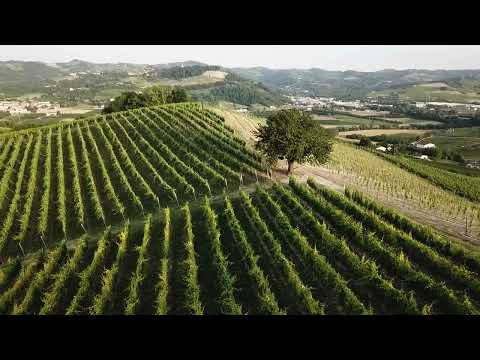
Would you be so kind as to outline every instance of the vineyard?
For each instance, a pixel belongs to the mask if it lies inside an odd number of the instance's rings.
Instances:
[[[474,243],[480,238],[480,204],[460,195],[460,187],[470,192],[474,197],[478,190],[475,186],[475,180],[472,176],[470,181],[458,186],[456,192],[444,189],[433,181],[425,179],[375,154],[343,142],[336,142],[330,161],[325,165],[330,171],[345,178],[345,184],[365,193],[379,201],[389,200],[399,204],[403,207],[409,207],[427,214],[434,214],[436,221],[440,220],[455,227],[457,232],[462,232]],[[443,172],[439,172],[436,176],[432,170],[429,176],[441,179]],[[448,178],[443,177],[445,185]]]
[[[107,226],[93,240],[81,235],[73,249],[69,249],[64,241],[58,242],[48,251],[43,250],[33,253],[26,259],[13,258],[3,267],[0,279],[0,314],[127,314],[278,314],[365,314],[478,314],[480,307],[480,257],[446,241],[427,228],[413,223],[395,212],[385,209],[354,190],[349,190],[345,196],[326,189],[309,180],[308,185],[298,183],[292,178],[288,186],[276,184],[268,188],[258,184],[255,190],[231,192],[211,198],[205,196],[182,205],[163,208],[135,221],[126,220],[116,227]]]
[[[146,108],[76,121],[38,129],[18,132],[0,138],[0,246],[0,259],[48,247],[61,239],[73,239],[87,232],[94,233],[108,226],[153,210],[193,200],[203,195],[211,196],[255,180],[263,170],[260,157],[245,147],[244,141],[237,138],[220,117],[193,102],[152,108]]]
[[[355,185],[347,187],[344,195],[322,187],[311,178],[304,185],[291,177],[287,185],[266,180],[263,160],[226,125],[223,116],[194,102],[132,110],[2,135],[0,141],[0,314],[26,315],[179,314],[298,314],[325,315],[418,314],[480,314],[480,255],[450,241],[366,196],[359,188],[384,191],[413,200],[415,192],[430,195],[431,202],[419,201],[421,205],[432,207],[449,204],[453,216],[468,216],[473,210],[471,223],[478,220],[478,206],[449,193],[372,154],[338,143],[328,167],[340,173],[356,174]],[[392,167],[376,169],[377,161]]]
[[[381,155],[390,161],[413,173],[429,180],[433,183],[445,189],[453,192],[472,201],[480,202],[480,178],[475,176],[469,176],[461,174],[457,174],[435,167],[430,166],[428,163],[420,163],[406,157],[401,156]]]

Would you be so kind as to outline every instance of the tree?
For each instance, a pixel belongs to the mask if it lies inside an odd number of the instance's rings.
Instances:
[[[160,105],[170,103],[175,103],[188,101],[188,97],[186,91],[181,88],[162,86],[154,86],[146,89],[143,93],[139,94],[135,92],[125,92],[118,96],[111,102],[105,106],[103,113],[109,113],[127,110],[130,109],[143,107]]]
[[[114,100],[104,107],[103,113],[109,113],[122,111],[130,109],[137,108],[145,106],[146,100],[142,94],[138,94],[134,92],[125,92],[118,96]]]
[[[367,137],[366,136],[362,136],[360,139],[359,144],[361,146],[367,147],[371,147],[373,144],[371,140]]]
[[[333,139],[334,135],[329,131],[321,126],[308,114],[302,111],[296,109],[280,110],[267,118],[266,125],[262,125],[254,132],[258,140],[256,141],[255,148],[264,154],[270,166],[274,166],[278,159],[286,158],[288,165],[287,173],[291,174],[295,162],[302,163],[309,162],[317,165],[325,163],[328,159],[333,147]]]
[[[171,95],[170,102],[173,103],[187,102],[188,101],[188,97],[187,93],[184,88],[177,87],[172,90]]]

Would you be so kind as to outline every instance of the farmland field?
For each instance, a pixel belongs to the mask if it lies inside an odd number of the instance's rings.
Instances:
[[[250,142],[236,136],[252,137],[251,131],[261,119],[250,117],[246,125],[241,122],[242,116],[188,102],[140,109],[83,119],[41,128],[13,132],[0,138],[0,314],[91,314],[154,314],[158,315],[259,314],[363,315],[376,314],[478,314],[480,309],[480,255],[444,238],[426,226],[419,225],[358,192],[359,186],[347,186],[346,196],[323,187],[311,179],[304,185],[291,177],[286,185],[266,179],[261,157],[251,149]],[[334,172],[358,172],[354,182],[374,191],[387,187],[396,196],[405,196],[412,202],[413,193],[427,193],[429,202],[420,198],[419,203],[432,209],[461,199],[374,155],[338,142],[328,166]],[[462,219],[479,210],[463,199],[450,215]],[[394,181],[388,186],[381,183],[390,169]],[[472,218],[469,230],[472,234],[478,230],[477,220]]]
[[[422,120],[405,117],[397,118],[396,116],[395,118],[391,117],[390,118],[386,117],[382,119],[384,119],[389,121],[393,121],[397,122],[401,124],[400,126],[419,125],[441,125],[442,123],[437,121],[429,120]]]
[[[382,154],[385,158],[407,170],[429,180],[433,183],[441,187],[454,193],[476,202],[480,202],[480,177],[454,173],[430,165],[429,162],[423,162],[404,156],[397,156],[386,154]]]
[[[349,186],[363,192],[377,201],[384,205],[397,210],[421,223],[429,224],[450,238],[460,242],[466,246],[475,248],[480,245],[480,210],[479,205],[440,187],[372,153],[350,145],[343,140],[359,141],[342,137],[342,141],[336,141],[329,161],[324,166],[316,166],[305,164],[295,166],[295,176],[303,181],[310,177],[330,188],[340,191]],[[256,122],[243,114],[238,114],[227,111],[223,111],[227,126],[242,122],[249,123],[253,127]],[[285,173],[286,164],[281,160],[273,173],[273,180],[284,182],[287,180]],[[414,136],[417,130],[394,129],[380,130],[364,130],[368,131],[401,131],[397,136]],[[238,133],[248,142],[252,143],[253,137],[250,131]],[[466,219],[468,225],[466,234],[465,227]]]
[[[472,88],[472,84],[468,84],[468,80],[464,80],[459,86],[449,86],[445,84],[434,83],[420,84],[402,88],[379,91],[373,91],[368,95],[373,97],[382,96],[390,96],[393,94],[397,94],[401,99],[419,101],[421,102],[426,101],[447,102],[462,103],[477,102],[480,100],[480,96],[477,91]],[[478,80],[474,81],[478,86]]]
[[[64,237],[73,238],[86,231],[94,231],[99,228],[153,209],[194,199],[202,194],[213,195],[227,189],[238,188],[238,184],[250,181],[263,169],[256,154],[245,148],[243,141],[235,137],[216,115],[197,106],[188,104],[145,109],[112,115],[95,117],[33,130],[21,131],[4,135],[0,140],[0,216],[3,220],[0,226],[0,258],[25,252],[55,243]]]
[[[480,160],[480,128],[476,127],[471,127],[473,128],[456,129],[452,132],[448,132],[444,130],[440,131],[433,131],[433,136],[423,140],[422,143],[426,143],[430,142],[433,143],[442,150],[459,152],[465,159],[472,160]]]
[[[313,118],[319,121],[320,125],[325,126],[343,127],[347,127],[363,125],[379,126],[386,125],[392,125],[392,123],[388,121],[383,121],[375,119],[370,119],[366,117],[364,118],[356,117],[340,114],[338,114],[331,116],[315,115],[314,113]]]
[[[427,130],[404,129],[370,129],[366,130],[356,130],[339,132],[339,136],[344,137],[348,135],[353,135],[355,134],[369,136],[375,136],[384,134],[387,135],[410,134],[415,135],[419,135],[429,131]]]
[[[428,163],[429,166],[441,169],[453,173],[457,174],[461,174],[471,176],[475,176],[480,177],[480,169],[471,168],[461,165],[456,162],[447,160],[430,160]],[[415,159],[411,159],[418,163],[425,163],[425,160]]]
[[[478,204],[437,186],[430,181],[422,178],[398,166],[375,154],[358,148],[347,143],[338,141],[335,146],[330,160],[325,166],[333,176],[347,186],[352,186],[377,200],[382,201],[401,210],[410,212],[423,221],[427,221],[435,226],[439,226],[456,237],[460,237],[465,234],[464,240],[478,245],[480,241],[480,208]],[[467,224],[468,235],[464,232]]]
[[[24,261],[12,260],[2,268],[0,306],[0,313],[25,314],[309,314],[477,314],[480,295],[478,276],[480,268],[479,258],[457,246],[447,246],[444,240],[428,230],[378,206],[356,192],[348,192],[351,199],[320,187],[313,182],[306,186],[292,180],[288,187],[276,184],[270,189],[259,186],[253,191],[240,191],[211,199],[203,198],[179,207],[162,209],[134,223],[125,222],[115,230],[109,227],[99,233],[95,239],[78,238],[74,249],[68,249],[62,241],[47,252],[37,252]]]

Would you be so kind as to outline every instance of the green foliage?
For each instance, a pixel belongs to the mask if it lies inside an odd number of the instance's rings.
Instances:
[[[365,147],[369,147],[373,146],[373,144],[371,140],[367,137],[365,136],[363,136],[360,138],[359,145]]]
[[[389,311],[403,313],[410,313],[414,314],[418,313],[415,302],[410,300],[403,291],[397,289],[386,279],[379,273],[377,263],[373,260],[368,260],[357,255],[349,246],[343,238],[339,239],[330,231],[325,223],[320,223],[311,210],[307,209],[295,195],[285,187],[274,185],[274,191],[282,206],[289,214],[290,219],[295,223],[300,225],[301,229],[309,229],[312,235],[310,245],[326,256],[331,264],[339,262],[352,274],[357,278],[366,279],[366,281],[359,283],[352,282],[349,286],[359,295],[368,299],[370,294],[375,294],[374,296],[379,299],[376,307],[385,308]],[[268,194],[263,195],[269,200],[268,199]]]
[[[65,242],[63,241],[53,250],[49,252],[43,265],[43,269],[35,274],[33,279],[28,286],[25,296],[18,306],[16,303],[13,310],[13,314],[19,315],[32,314],[36,314],[39,310],[41,306],[41,297],[51,280],[53,275],[61,264],[66,254],[67,250]]]
[[[282,110],[268,117],[265,125],[261,125],[256,131],[257,141],[254,147],[263,153],[271,165],[275,164],[279,158],[285,158],[288,162],[288,173],[291,173],[294,162],[303,163],[308,161],[313,164],[324,164],[328,159],[333,146],[333,134],[329,131],[318,125],[318,122],[314,121],[310,115],[296,109],[290,109],[288,110]]]
[[[383,155],[386,159],[415,174],[427,179],[436,185],[476,202],[480,201],[480,177],[470,176],[450,172],[436,167],[432,167],[427,161],[419,162],[414,159],[402,156],[397,156]]]
[[[201,207],[203,220],[206,224],[210,251],[209,254],[211,257],[211,269],[214,280],[216,295],[215,302],[218,304],[221,314],[238,315],[242,314],[242,307],[237,303],[234,295],[235,291],[235,277],[230,274],[228,267],[228,261],[222,249],[222,245],[220,239],[221,235],[217,222],[217,216],[210,206],[210,202],[206,196]]]
[[[293,265],[285,256],[282,251],[282,248],[279,242],[273,235],[263,220],[262,220],[258,211],[254,206],[250,198],[245,192],[240,192],[241,203],[247,218],[251,226],[256,229],[258,238],[271,257],[273,265],[278,268],[285,282],[281,286],[285,286],[292,305],[299,314],[309,314],[324,315],[323,307],[313,297],[311,290],[305,286]]]
[[[181,281],[181,291],[180,302],[181,312],[185,314],[196,315],[202,315],[204,310],[200,300],[200,288],[198,282],[198,266],[195,259],[194,238],[190,209],[188,203],[186,203],[181,209],[182,216],[181,245],[182,249],[180,262],[178,271]]]
[[[65,305],[65,301],[68,301],[77,284],[76,276],[81,270],[84,264],[88,245],[86,238],[82,238],[79,242],[72,257],[69,260],[54,277],[55,280],[52,287],[44,295],[42,301],[43,301],[43,305],[40,310],[39,315],[48,315],[59,314],[63,309]]]
[[[294,191],[307,201],[317,211],[329,218],[329,222],[334,223],[343,234],[360,246],[366,249],[383,265],[394,270],[397,276],[404,277],[415,290],[424,292],[434,300],[438,300],[443,311],[449,312],[469,314],[478,312],[472,306],[466,307],[459,300],[453,291],[441,283],[433,279],[424,272],[416,270],[399,250],[401,250],[419,265],[429,261],[433,267],[428,267],[429,271],[435,268],[436,274],[435,278],[442,273],[448,277],[456,278],[463,284],[468,283],[475,288],[478,282],[474,279],[463,269],[451,263],[447,265],[446,260],[442,258],[431,249],[416,242],[409,236],[393,227],[387,225],[370,212],[363,211],[340,195],[317,185],[311,179],[308,184],[323,195],[318,196],[291,179],[290,183]],[[322,197],[325,196],[340,208],[334,206]],[[376,232],[368,232],[367,228]],[[447,273],[446,267],[451,268]],[[381,236],[381,241],[376,234]]]
[[[128,248],[130,224],[128,220],[118,235],[119,239],[117,253],[114,264],[103,273],[101,289],[98,294],[94,297],[92,305],[89,312],[92,315],[99,315],[108,314],[112,307],[112,302],[115,289],[118,283],[119,272],[123,269]],[[95,263],[95,256],[97,254],[97,263],[104,264],[104,248],[99,245],[92,264]],[[96,272],[101,269],[101,267],[93,266],[86,271]],[[75,307],[73,301],[69,309],[71,313],[74,313]],[[82,280],[89,277],[86,273]],[[87,280],[84,280],[86,285]]]
[[[66,315],[70,315],[77,314],[84,310],[86,299],[92,298],[95,286],[95,282],[100,276],[104,268],[108,249],[111,228],[109,227],[103,234],[99,241],[91,263],[79,274],[79,280],[80,278],[78,289],[66,311]]]
[[[207,71],[221,70],[219,66],[199,65],[193,65],[191,66],[176,66],[168,68],[162,69],[145,74],[145,77],[150,80],[155,80],[165,78],[178,80],[182,79],[196,76],[201,75]]]
[[[188,95],[184,89],[175,87],[155,86],[148,88],[143,93],[129,92],[123,93],[105,106],[103,110],[104,114],[123,111],[133,109],[150,106],[154,106],[171,103],[179,103],[188,101]]]
[[[163,212],[164,217],[163,240],[161,250],[160,269],[159,274],[158,281],[156,285],[157,294],[156,305],[156,315],[164,315],[168,313],[168,304],[169,282],[169,259],[171,226],[170,209],[166,207]]]
[[[226,78],[226,83],[211,88],[205,91],[202,90],[194,92],[192,96],[199,100],[210,102],[226,101],[244,105],[249,105],[258,104],[266,106],[279,105],[286,101],[283,96],[272,90],[262,86],[258,83],[237,79],[234,81],[229,81],[234,77],[232,76]]]
[[[140,299],[142,295],[142,291],[144,280],[146,277],[146,264],[148,260],[148,255],[150,246],[151,238],[152,216],[148,214],[145,221],[144,227],[142,244],[136,249],[139,253],[136,268],[130,279],[128,287],[128,294],[126,300],[124,312],[125,315],[134,315],[138,313],[140,305]]]
[[[256,306],[255,313],[263,314],[280,315],[285,314],[285,311],[280,308],[275,296],[270,287],[270,285],[264,273],[258,264],[258,257],[255,253],[250,243],[248,242],[247,237],[240,223],[237,218],[230,200],[227,194],[224,194],[225,206],[224,213],[229,227],[234,239],[236,245],[239,249],[244,260],[244,267],[252,283],[254,290]]]

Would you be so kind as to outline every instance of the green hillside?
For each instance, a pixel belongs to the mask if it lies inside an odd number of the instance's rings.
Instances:
[[[432,83],[418,84],[402,88],[397,88],[380,91],[373,91],[369,93],[369,96],[376,97],[398,95],[400,99],[407,100],[424,102],[428,101],[437,102],[452,102],[463,103],[480,102],[480,79],[467,79],[463,80],[455,80],[437,83]]]
[[[146,65],[119,63],[115,64],[98,64],[77,60],[73,60],[67,63],[47,64],[36,62],[0,62],[0,97],[30,97],[34,94],[43,100],[58,102],[66,106],[71,106],[83,103],[98,105],[104,103],[126,91],[135,91],[139,92],[148,87],[156,85],[175,86],[183,87],[191,92],[194,100],[210,102],[229,101],[244,105],[260,104],[265,106],[278,105],[287,102],[285,98],[276,91],[266,87],[257,81],[246,79],[235,74],[230,69],[193,62],[189,62],[154,65]]]
[[[288,186],[266,179],[261,158],[225,124],[224,118],[196,103],[181,103],[133,110],[88,118],[51,126],[7,133],[0,136],[0,314],[198,314],[366,314],[478,314],[480,307],[480,256],[441,237],[425,226],[420,226],[349,189],[345,196],[326,189],[309,180],[305,186],[291,178]]]
[[[310,183],[308,187],[292,181],[288,187],[276,184],[270,189],[258,187],[253,191],[236,192],[209,199],[205,198],[176,207],[159,210],[138,221],[126,221],[116,227],[108,227],[93,236],[81,236],[74,244],[59,242],[49,252],[37,252],[22,262],[14,258],[0,269],[0,313],[23,314],[127,314],[194,314],[254,314],[273,315],[292,314],[329,315],[352,314],[477,314],[479,258],[457,247],[445,247],[445,241],[423,227],[417,225],[353,192],[348,192],[348,198]]]

